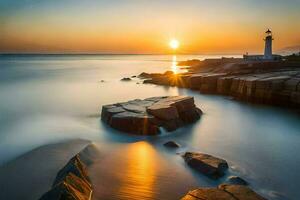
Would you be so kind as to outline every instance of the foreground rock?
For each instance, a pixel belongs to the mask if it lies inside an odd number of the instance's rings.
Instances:
[[[102,107],[101,117],[102,121],[106,123],[115,129],[129,133],[137,134],[142,135],[152,135],[157,134],[160,132],[159,128],[162,127],[168,131],[172,131],[182,126],[193,122],[200,118],[202,111],[195,106],[193,97],[185,96],[166,96],[164,97],[155,97],[149,98],[142,100],[138,99],[126,102],[113,104],[111,105],[106,105]]]
[[[184,159],[187,164],[194,169],[207,176],[216,179],[223,176],[225,172],[228,168],[228,163],[224,160],[207,154],[190,152],[186,152],[183,156]]]
[[[64,199],[73,200],[90,200],[92,195],[92,188],[90,179],[89,179],[85,164],[81,160],[79,154],[77,154],[59,171],[53,184],[51,189],[40,198],[40,200],[66,200]],[[91,151],[91,147],[89,146],[82,151],[85,155],[87,151]]]
[[[195,190],[189,192],[180,200],[266,200],[266,199],[262,197],[249,188],[250,187],[239,185],[229,185],[223,184],[218,186],[218,188],[199,188]]]

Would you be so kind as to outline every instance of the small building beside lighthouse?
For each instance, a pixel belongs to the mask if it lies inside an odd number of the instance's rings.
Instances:
[[[243,58],[246,60],[253,61],[265,61],[280,60],[281,58],[281,56],[279,55],[274,55],[272,52],[272,43],[274,39],[272,33],[273,32],[269,29],[264,33],[266,34],[264,39],[265,43],[264,55],[249,55],[247,52],[244,56],[243,54]]]

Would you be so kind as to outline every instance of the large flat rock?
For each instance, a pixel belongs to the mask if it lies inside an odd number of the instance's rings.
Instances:
[[[130,133],[141,135],[153,135],[159,133],[159,128],[162,127],[169,131],[172,131],[182,126],[193,122],[200,118],[202,112],[194,103],[194,98],[187,96],[163,96],[161,97],[153,97],[142,100],[138,99],[126,102],[113,104],[111,105],[106,105],[102,107],[101,117],[102,121],[106,123],[112,127],[118,130]]]
[[[222,159],[215,157],[214,156],[202,153],[190,152],[186,152],[183,156],[184,159],[187,164],[194,169],[205,175],[215,179],[223,176],[225,172],[228,168],[228,165],[226,161]]]
[[[239,185],[229,185],[223,184],[221,185],[217,187],[219,188],[199,188],[195,190],[190,191],[180,200],[266,200],[266,199],[256,193],[248,187],[247,186]]]

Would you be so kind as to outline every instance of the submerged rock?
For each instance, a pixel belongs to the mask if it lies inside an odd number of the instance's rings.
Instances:
[[[183,156],[184,159],[187,164],[194,169],[205,175],[216,179],[223,176],[225,172],[228,168],[228,165],[226,161],[222,159],[206,154],[191,152],[186,152]]]
[[[162,127],[169,131],[172,131],[182,126],[193,122],[200,118],[202,111],[195,106],[193,97],[185,96],[170,96],[168,97],[164,96],[162,97],[154,97],[141,100],[138,99],[126,102],[113,104],[111,105],[106,105],[102,107],[101,117],[102,121],[114,128],[125,132],[142,135],[151,135],[159,133],[159,128]]]
[[[230,176],[226,181],[226,183],[234,185],[248,185],[248,182],[241,178],[237,176]]]
[[[95,152],[96,151],[94,146],[89,145],[83,150],[72,158],[58,173],[54,182],[53,183],[52,188],[41,197],[40,200],[66,200],[64,199],[73,200],[90,200],[92,195],[92,188],[91,184],[86,168],[85,164],[81,161],[80,156],[87,155],[89,161],[91,152]]]
[[[190,191],[180,200],[266,200],[266,199],[256,193],[248,187],[247,186],[237,185],[229,185],[223,184],[218,186],[218,188],[199,188],[195,190]]]
[[[164,142],[164,146],[171,148],[176,148],[180,147],[180,144],[179,144],[174,141],[169,141],[165,143]]]

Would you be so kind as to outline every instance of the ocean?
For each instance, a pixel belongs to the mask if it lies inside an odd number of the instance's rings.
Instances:
[[[227,178],[215,182],[195,172],[186,166],[182,158],[177,154],[188,150],[204,152],[220,157],[228,161],[230,168],[227,175],[237,175],[246,179],[254,190],[270,199],[300,199],[299,183],[300,155],[300,118],[298,113],[293,110],[263,105],[257,105],[236,101],[224,96],[205,95],[198,92],[180,88],[145,84],[137,77],[128,82],[120,81],[123,77],[130,77],[145,72],[163,72],[167,70],[181,71],[175,64],[179,60],[213,58],[222,56],[188,55],[24,55],[1,55],[0,60],[0,167],[12,162],[20,156],[40,146],[80,139],[88,140],[97,143],[103,150],[103,163],[94,167],[93,171],[96,188],[93,199],[179,199],[189,190],[202,186],[216,186]],[[100,117],[102,105],[155,96],[165,96],[168,95],[185,95],[194,96],[196,104],[204,113],[200,121],[172,132],[164,132],[157,136],[146,137],[129,135],[113,130],[101,122]],[[165,150],[162,143],[173,140],[183,145],[181,149],[174,151]],[[7,191],[0,190],[0,197],[6,195]],[[18,199],[12,195],[12,199]]]

